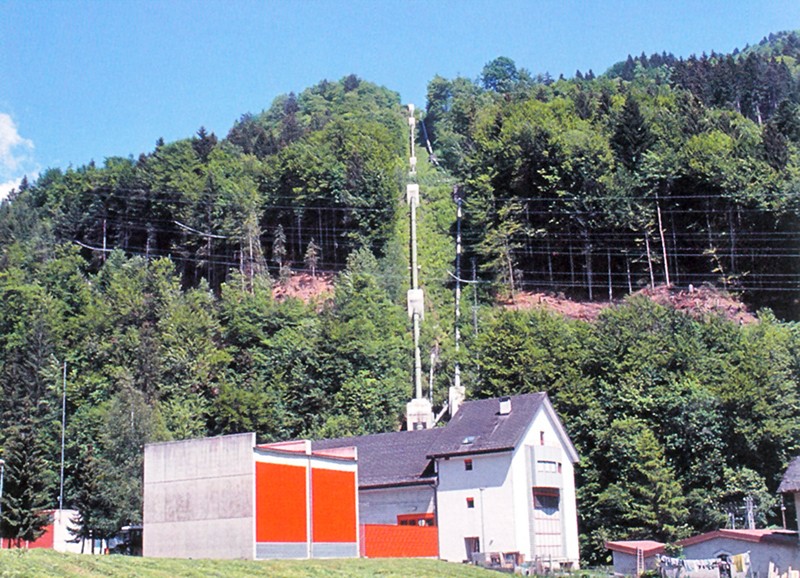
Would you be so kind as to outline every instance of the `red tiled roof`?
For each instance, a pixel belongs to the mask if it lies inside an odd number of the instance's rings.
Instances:
[[[648,540],[633,540],[629,541],[610,541],[605,543],[605,548],[614,551],[632,555],[636,555],[637,550],[642,550],[645,557],[656,554],[660,554],[664,553],[665,544],[656,541]]]
[[[797,540],[797,532],[780,529],[722,529],[705,533],[678,541],[677,544],[681,546],[689,546],[718,538],[725,538],[750,542],[787,542],[795,543]]]

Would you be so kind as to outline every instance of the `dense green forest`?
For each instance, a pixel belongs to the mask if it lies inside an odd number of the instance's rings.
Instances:
[[[453,378],[454,186],[465,196],[463,277],[469,280],[463,295],[460,360],[469,397],[547,390],[582,456],[578,477],[582,555],[588,563],[604,562],[603,539],[674,539],[742,517],[743,497],[753,495],[762,525],[781,520],[775,490],[784,466],[800,449],[800,235],[800,36],[783,32],[734,54],[677,59],[669,54],[629,57],[602,75],[578,72],[570,79],[531,74],[503,56],[488,63],[477,78],[431,79],[417,137],[419,171],[408,175],[408,114],[397,94],[353,75],[277,98],[266,111],[243,115],[222,138],[201,128],[189,139],[157,144],[152,152],[66,169],[52,168],[0,203],[0,457],[6,460],[2,535],[31,539],[42,523],[36,512],[58,504],[62,395],[67,399],[64,506],[77,508],[82,535],[110,536],[123,524],[140,520],[142,449],[146,442],[249,431],[263,441],[389,431],[401,427],[405,403],[412,394],[410,328],[404,307],[408,278],[408,211],[403,202],[404,184],[414,178],[421,186],[419,225],[421,280],[427,298],[422,340],[436,404],[440,405]],[[710,285],[740,296],[758,312],[757,322],[741,324],[717,315],[677,311],[635,294],[641,287]],[[592,323],[542,310],[509,310],[497,304],[530,289],[613,303]],[[299,274],[334,276],[333,291],[308,302],[272,296]]]

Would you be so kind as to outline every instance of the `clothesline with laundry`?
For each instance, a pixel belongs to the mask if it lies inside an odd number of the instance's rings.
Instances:
[[[659,557],[659,567],[662,578],[746,578],[750,572],[750,551],[730,557],[729,561],[720,558],[702,559],[686,559],[663,556]],[[800,576],[774,576],[770,575],[770,578],[800,578]]]

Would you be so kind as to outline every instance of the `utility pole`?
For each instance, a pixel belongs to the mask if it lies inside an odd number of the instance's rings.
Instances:
[[[784,500],[783,494],[781,494],[781,505],[782,525],[783,529],[787,529],[786,518],[786,506]]]
[[[755,529],[754,504],[753,497],[749,495],[745,497],[746,520],[746,525],[748,529]]]
[[[4,472],[5,466],[5,460],[0,458],[0,549],[2,549],[2,522],[3,518],[2,515],[3,493]]]
[[[473,304],[472,311],[473,331],[474,336],[478,336],[478,322],[477,315],[478,311],[477,278],[477,274],[476,259],[474,256],[472,259],[472,270],[473,292]]]
[[[66,394],[67,372],[67,363],[65,359],[63,366],[63,378],[62,401],[62,417],[61,440],[61,452],[60,475],[59,511],[59,516],[60,518],[63,508],[64,476],[65,448],[65,430],[66,408]]]

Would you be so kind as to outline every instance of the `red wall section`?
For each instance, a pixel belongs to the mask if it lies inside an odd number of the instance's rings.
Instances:
[[[303,542],[307,541],[306,518],[306,467],[267,463],[256,462],[256,542]]]
[[[54,546],[54,526],[52,523],[44,527],[44,532],[38,539],[33,542],[29,543],[28,548],[43,548],[52,549]]]
[[[313,532],[313,541],[325,543],[353,543],[357,541],[356,484],[356,473],[352,471],[343,471],[313,468],[312,472]]]
[[[362,555],[371,558],[406,557],[438,557],[438,528],[434,526],[404,526],[368,524],[362,526],[362,538],[361,551]]]
[[[44,533],[36,540],[32,542],[22,541],[20,543],[20,548],[34,549],[39,548],[54,549],[54,526],[52,523],[44,527]],[[2,548],[7,549],[16,548],[17,544],[15,540],[4,538],[2,541]]]

